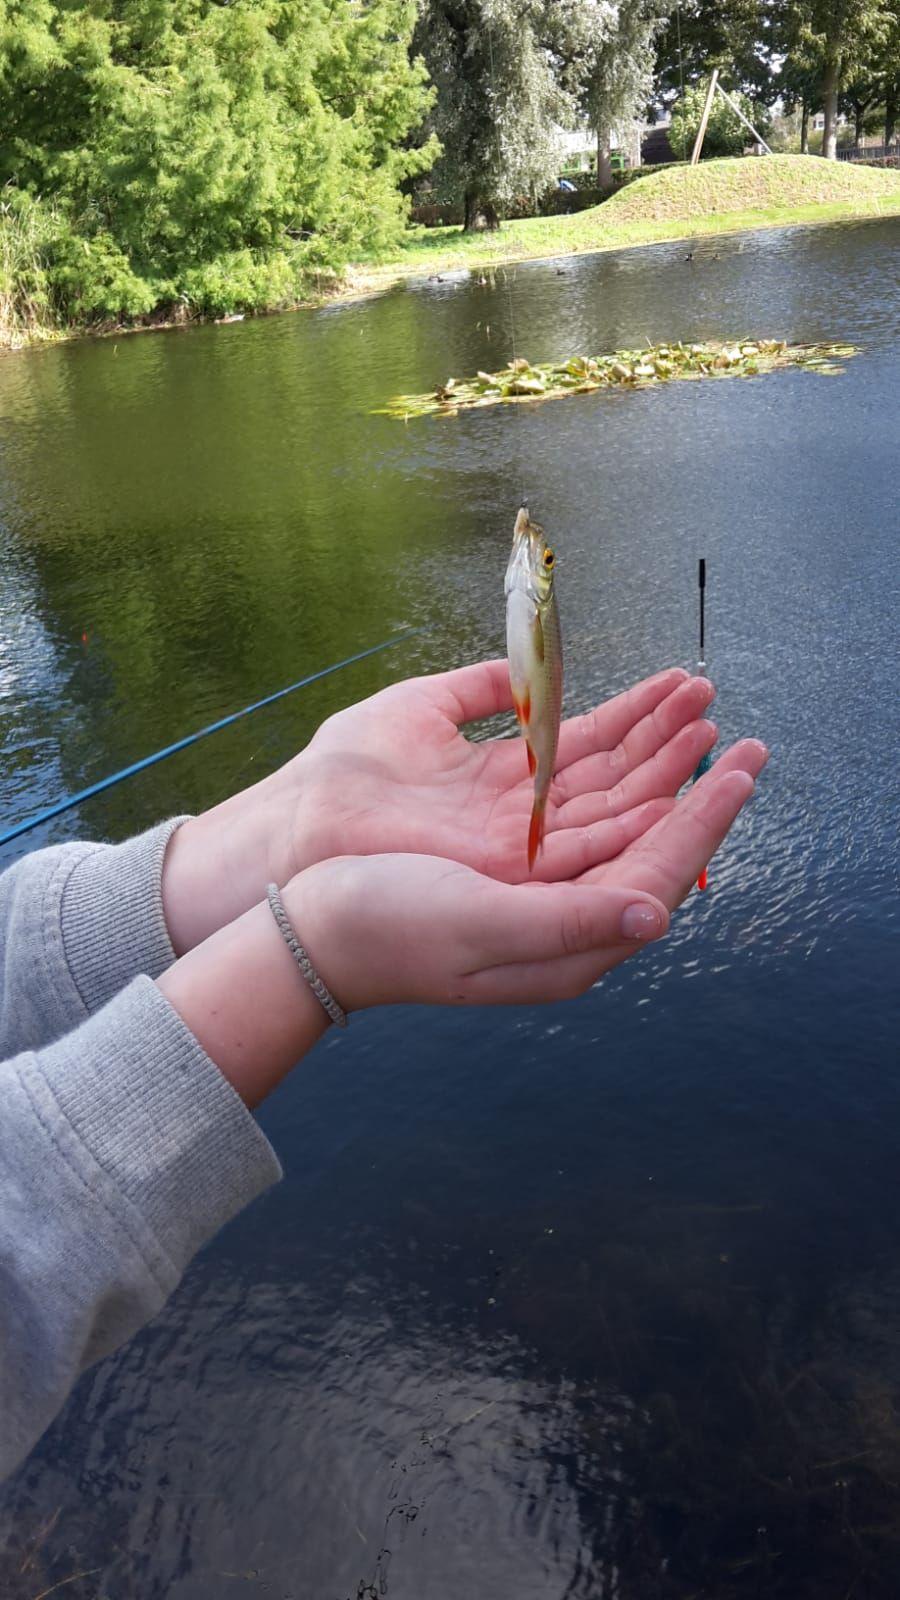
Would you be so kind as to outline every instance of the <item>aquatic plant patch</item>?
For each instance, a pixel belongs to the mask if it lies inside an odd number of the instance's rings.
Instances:
[[[802,367],[826,375],[842,371],[840,363],[858,352],[849,344],[791,345],[779,340],[741,339],[727,342],[661,344],[596,356],[577,355],[562,363],[533,364],[519,357],[497,372],[478,371],[470,380],[450,377],[429,394],[397,395],[378,411],[399,418],[434,414],[453,415],[461,410],[510,402],[531,402],[610,388],[642,388],[683,379],[750,377],[787,367]]]

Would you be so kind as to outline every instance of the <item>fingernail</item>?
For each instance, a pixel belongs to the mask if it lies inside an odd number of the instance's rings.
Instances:
[[[628,906],[623,913],[621,924],[621,934],[628,939],[649,939],[659,935],[662,930],[662,922],[658,911],[646,902],[640,902]]]

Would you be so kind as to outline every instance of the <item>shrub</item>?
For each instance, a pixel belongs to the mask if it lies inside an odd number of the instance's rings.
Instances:
[[[149,314],[164,296],[165,288],[158,282],[140,277],[108,232],[102,231],[87,237],[77,232],[61,218],[59,225],[49,244],[46,273],[52,307],[60,320],[66,323],[90,323],[138,318]]]
[[[256,256],[248,249],[228,254],[189,270],[181,276],[179,299],[197,314],[209,316],[226,315],[249,309],[275,309],[291,303],[302,290],[301,274],[285,250],[269,256]]]

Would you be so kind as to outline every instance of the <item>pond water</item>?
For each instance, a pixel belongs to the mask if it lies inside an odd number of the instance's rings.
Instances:
[[[667,939],[576,1003],[499,1011],[392,1010],[363,1017],[319,1048],[261,1111],[288,1176],[204,1251],[166,1311],[130,1346],[87,1376],[32,1458],[0,1493],[0,1591],[27,1600],[66,1578],[65,1600],[211,1600],[264,1593],[274,1600],[645,1600],[894,1597],[900,1561],[900,1161],[895,854],[898,811],[895,668],[900,362],[900,222],[769,232],[647,250],[524,265],[486,284],[456,277],[309,314],[37,351],[0,364],[0,651],[1,827],[238,707],[410,624],[422,633],[229,728],[0,852],[0,866],[25,849],[72,837],[124,837],[166,814],[206,807],[288,757],[331,711],[399,677],[503,652],[502,579],[512,521],[523,490],[557,548],[569,712],[696,651],[696,557],[708,558],[708,648],[722,738],[761,735],[773,753],[757,796]],[[796,371],[402,422],[371,414],[388,396],[506,361],[515,350],[536,361],[652,340],[752,335],[859,342],[863,352],[837,378]]]

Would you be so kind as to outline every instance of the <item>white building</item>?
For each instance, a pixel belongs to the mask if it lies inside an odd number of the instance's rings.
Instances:
[[[566,167],[589,171],[596,166],[596,136],[585,123],[573,130],[557,129],[562,158]],[[610,150],[624,157],[627,166],[637,166],[641,164],[640,149],[643,126],[635,121],[622,130],[614,129],[611,135]]]

